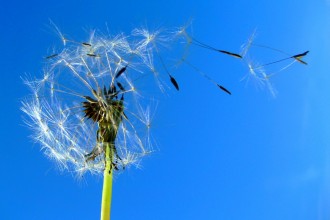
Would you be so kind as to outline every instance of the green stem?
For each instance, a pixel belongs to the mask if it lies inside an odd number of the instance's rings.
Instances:
[[[104,175],[103,188],[102,197],[101,216],[101,220],[110,220],[111,203],[112,193],[112,188],[113,172],[111,162],[112,156],[110,144],[107,143],[105,149],[105,166]]]

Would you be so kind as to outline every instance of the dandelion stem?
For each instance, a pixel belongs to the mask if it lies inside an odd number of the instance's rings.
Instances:
[[[105,155],[106,163],[104,173],[103,189],[102,196],[101,216],[101,220],[110,220],[111,205],[112,193],[112,188],[113,172],[111,162],[112,152],[110,144],[106,144],[105,151]]]

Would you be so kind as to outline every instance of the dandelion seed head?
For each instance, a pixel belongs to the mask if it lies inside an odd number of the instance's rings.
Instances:
[[[134,29],[131,35],[118,34],[113,36],[105,35],[96,31],[91,32],[88,39],[84,41],[77,41],[66,38],[56,25],[52,24],[57,34],[63,42],[63,49],[57,49],[57,53],[46,57],[47,64],[40,78],[28,77],[23,82],[29,87],[33,94],[23,101],[21,109],[27,116],[25,120],[27,125],[32,128],[34,140],[40,144],[42,150],[48,158],[53,159],[61,170],[68,170],[80,176],[87,172],[94,174],[103,172],[105,164],[104,155],[104,145],[110,145],[113,149],[113,165],[114,169],[120,169],[133,165],[140,167],[140,160],[152,151],[152,139],[150,135],[153,114],[147,100],[139,88],[141,79],[148,78],[154,78],[157,86],[161,91],[165,87],[162,81],[160,72],[154,58],[156,53],[158,57],[160,53],[159,45],[165,45],[172,37],[170,33],[162,30],[150,31],[144,28]]]

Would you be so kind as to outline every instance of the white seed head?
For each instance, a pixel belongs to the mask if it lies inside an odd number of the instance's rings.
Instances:
[[[140,166],[140,159],[152,151],[152,139],[150,135],[151,122],[154,113],[150,107],[147,100],[139,89],[139,81],[145,82],[144,78],[149,77],[156,79],[157,85],[160,89],[164,87],[159,75],[162,70],[158,71],[154,59],[160,57],[159,45],[163,45],[171,39],[170,32],[163,32],[159,30],[152,33],[145,29],[134,29],[131,36],[121,34],[111,37],[92,31],[88,40],[79,42],[68,39],[55,27],[57,33],[63,42],[64,48],[57,53],[46,57],[47,65],[42,76],[38,79],[30,77],[24,79],[24,83],[31,89],[32,94],[22,102],[22,111],[27,115],[26,124],[33,129],[33,139],[41,145],[44,153],[51,159],[55,160],[60,168],[81,175],[86,172],[95,173],[101,173],[104,169],[104,157],[100,137],[99,125],[105,121],[110,122],[117,132],[115,141],[116,151],[121,161],[116,168],[122,168],[132,165]],[[122,103],[124,113],[119,116],[120,122],[115,123],[111,115],[107,114],[108,110],[114,112],[114,103]],[[91,159],[85,159],[89,153]],[[116,86],[116,91],[111,90]]]

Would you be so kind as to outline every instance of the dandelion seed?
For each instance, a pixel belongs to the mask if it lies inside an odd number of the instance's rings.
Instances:
[[[258,67],[262,67],[278,63],[285,61],[285,60],[294,59],[299,62],[303,64],[307,65],[307,63],[301,59],[309,53],[309,51],[304,51],[306,52],[295,55],[291,56],[291,55],[281,50],[277,49],[267,46],[253,43],[252,45],[255,46],[264,48],[279,52],[288,56],[288,57],[278,60],[274,61],[264,64],[263,64]]]
[[[82,45],[90,47],[93,46],[91,44],[86,42],[82,42]]]
[[[222,90],[230,95],[231,95],[231,92],[224,87],[218,84],[216,85]]]
[[[222,90],[228,94],[231,95],[231,92],[224,87],[220,85],[213,79],[208,75],[195,66],[189,62],[188,61],[184,61],[185,63],[197,72],[202,76],[208,80]]]
[[[288,53],[278,49],[268,46],[260,44],[254,42],[255,40],[256,32],[255,30],[248,40],[246,44],[243,45],[241,54],[244,62],[247,66],[249,70],[248,74],[247,74],[240,80],[246,80],[246,82],[252,81],[256,84],[258,88],[262,88],[266,87],[271,94],[275,97],[276,95],[276,91],[270,81],[272,77],[285,70],[291,66],[297,61],[301,63],[306,65],[307,63],[301,59],[304,57],[310,52],[306,51],[303,53],[297,54],[292,56]],[[273,61],[260,64],[255,63],[251,62],[250,57],[250,49],[253,47],[257,47],[266,49],[270,50],[286,55],[286,57],[284,58]],[[267,70],[267,74],[265,68],[275,64],[278,64],[285,61],[292,59],[293,61],[279,68],[271,70]],[[272,68],[267,68],[270,69]]]
[[[218,52],[226,54],[234,57],[237,58],[241,59],[243,57],[240,54],[234,53],[224,50],[218,49],[206,44],[201,42],[198,40],[194,38],[192,38],[193,41],[192,42],[193,44],[203,48]]]
[[[179,91],[179,86],[177,82],[174,78],[175,77],[172,77],[167,68],[163,60],[163,59],[159,54],[157,47],[156,46],[156,51],[160,61],[164,69],[170,78],[170,80],[173,85],[176,89],[177,90]]]
[[[57,54],[51,54],[53,55],[46,56],[45,59],[50,59],[55,57],[59,55]]]
[[[308,51],[303,52],[305,53],[298,54],[291,57],[293,58],[299,62],[306,65],[308,64],[304,61],[300,59],[302,58],[308,54],[310,52]]]
[[[97,55],[92,53],[88,53],[85,55],[92,57],[100,57]]]
[[[170,75],[168,76],[170,76],[170,80],[176,89],[179,91],[179,86],[176,80]]]
[[[117,78],[121,76],[121,74],[122,74],[126,71],[127,67],[127,64],[126,66],[122,68],[116,73],[115,78]]]
[[[50,24],[52,25],[55,30],[57,34],[60,38],[62,40],[64,47],[66,44],[67,40],[59,29],[52,20],[50,20]]]
[[[122,85],[121,83],[117,82],[117,85],[121,91],[125,91],[125,89]]]
[[[242,59],[241,58],[243,57],[241,55],[234,53],[222,50],[217,50],[222,53],[227,54],[234,57]]]

